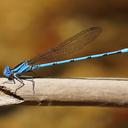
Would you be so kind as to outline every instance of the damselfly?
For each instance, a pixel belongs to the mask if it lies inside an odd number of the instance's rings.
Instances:
[[[85,51],[86,45],[93,41],[101,32],[101,28],[99,27],[91,27],[89,28],[84,30],[78,33],[72,37],[56,46],[56,47],[51,49],[36,57],[30,60],[27,60],[22,62],[15,67],[11,69],[9,66],[6,66],[3,72],[4,76],[8,78],[9,80],[13,80],[15,84],[15,80],[19,81],[21,84],[21,86],[20,87],[16,89],[16,91],[20,88],[24,86],[24,84],[22,74],[28,72],[32,72],[33,70],[37,70],[41,68],[57,65],[62,64],[79,61],[95,58],[111,55],[115,54],[124,53],[128,53],[128,48],[125,48],[120,50],[109,52],[102,53],[98,54],[91,55],[80,57],[75,57],[77,56],[84,51]],[[34,82],[32,79],[33,87],[33,91],[34,89]],[[27,81],[27,76],[26,79]]]

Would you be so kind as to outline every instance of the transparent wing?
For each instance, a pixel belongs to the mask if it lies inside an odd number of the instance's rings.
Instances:
[[[80,54],[81,54],[85,51],[86,47],[86,45],[93,41],[101,32],[102,31],[101,28],[97,27],[91,27],[89,28],[84,30],[78,33],[72,37],[56,46],[55,48],[50,49],[42,54],[28,61],[29,64],[32,65],[43,63],[46,63],[58,61],[72,58],[76,57]]]

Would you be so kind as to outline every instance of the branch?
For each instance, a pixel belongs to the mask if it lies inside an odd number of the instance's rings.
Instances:
[[[128,79],[126,78],[63,78],[65,79],[57,78],[39,78],[34,79],[35,83],[35,94],[33,94],[32,87],[32,83],[29,81],[24,80],[25,86],[18,90],[16,94],[16,95],[13,93],[20,84],[19,82],[16,82],[16,84],[11,84],[5,83],[7,84],[1,84],[6,81],[8,80],[4,78],[0,78],[0,91],[4,93],[0,93],[0,99],[2,98],[5,103],[3,104],[0,100],[0,106],[5,105],[14,104],[18,104],[22,102],[22,104],[29,105],[57,105],[61,106],[66,105],[83,105],[88,106],[86,105],[101,106],[119,106],[126,107],[128,104]],[[6,97],[8,97],[8,100],[6,100]]]

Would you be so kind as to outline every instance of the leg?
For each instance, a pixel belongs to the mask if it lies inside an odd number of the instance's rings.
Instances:
[[[15,79],[21,83],[21,85],[17,88],[16,88],[15,93],[15,95],[17,91],[25,85],[23,81],[22,80],[18,78],[17,80],[17,78]]]
[[[24,80],[32,82],[33,90],[33,94],[35,94],[35,81],[32,79],[34,78],[30,79],[24,79]]]
[[[24,80],[32,82],[33,90],[33,94],[35,94],[35,81],[34,81],[32,76],[21,76],[19,77],[21,81],[21,79]]]
[[[19,76],[18,78],[16,74],[14,74],[14,79],[12,80],[15,85],[15,79],[22,84],[15,90],[15,95],[17,91],[25,85],[23,81],[23,79],[27,81],[28,81],[32,82],[33,88],[33,94],[35,94],[35,83],[33,79],[33,77],[28,76],[30,77],[23,76],[25,77],[21,76],[22,79],[21,80]],[[6,82],[2,83],[4,84],[8,82],[7,80]],[[31,78],[31,79],[30,80],[30,78]]]
[[[3,82],[3,84],[7,83],[8,84],[15,84],[16,83],[15,80],[15,79],[20,82],[22,85],[15,90],[15,95],[17,91],[18,90],[24,86],[24,85],[23,81],[18,79],[19,78],[16,78],[12,80],[10,80]],[[9,81],[13,81],[13,83],[9,83]]]
[[[17,89],[16,87],[15,93],[15,95],[17,91],[25,85],[24,83],[21,83],[21,87],[20,85]]]

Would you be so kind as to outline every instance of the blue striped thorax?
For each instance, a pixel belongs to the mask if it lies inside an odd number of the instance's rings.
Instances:
[[[26,72],[30,70],[31,70],[31,66],[29,65],[27,61],[24,61],[22,62],[12,69],[8,66],[6,66],[3,72],[4,76],[6,76],[8,78],[14,77],[14,73],[15,75],[20,74],[24,72]]]

